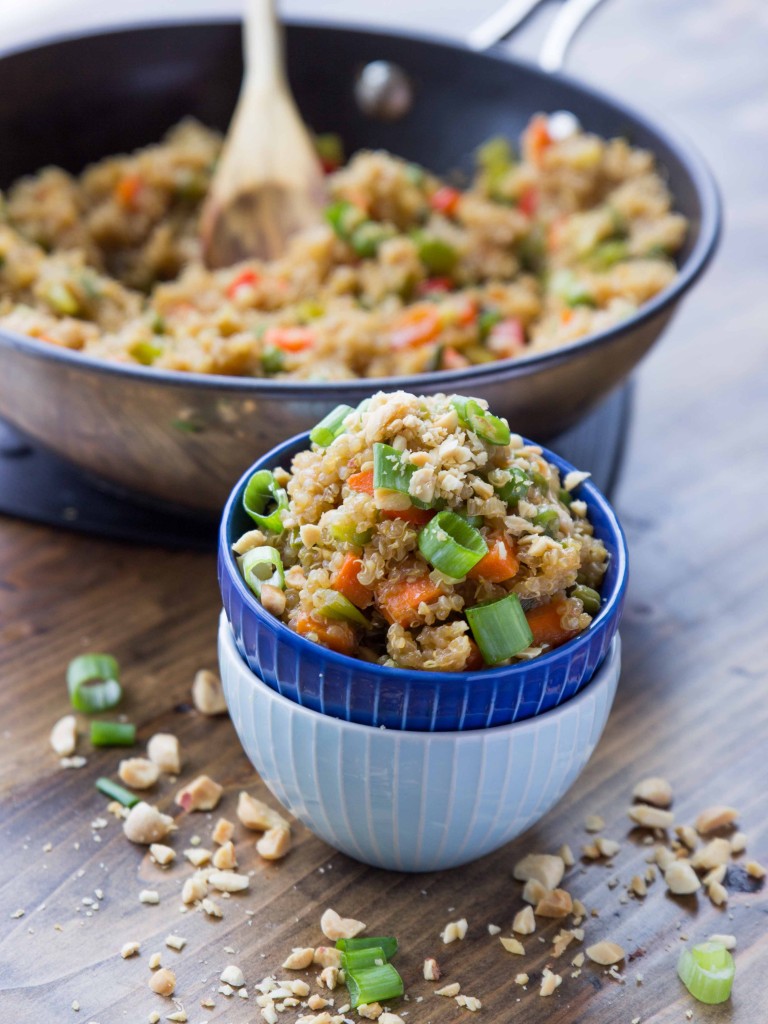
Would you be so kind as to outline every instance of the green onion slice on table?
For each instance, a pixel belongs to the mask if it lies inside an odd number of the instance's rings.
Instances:
[[[282,590],[285,585],[284,571],[281,556],[275,548],[268,546],[261,546],[248,551],[238,559],[245,582],[255,595],[260,599],[263,585],[267,583]]]
[[[108,747],[115,746],[131,746],[135,744],[136,736],[136,728],[134,724],[128,723],[101,721],[92,721],[90,727],[90,740],[92,745]]]
[[[682,951],[678,963],[678,975],[692,996],[699,1001],[708,1004],[718,1004],[727,1000],[730,996],[735,975],[735,966],[732,954],[719,942],[706,942]]]
[[[140,802],[140,797],[132,793],[118,784],[107,778],[101,777],[96,780],[95,787],[102,793],[109,798],[118,802],[124,806],[129,808],[134,806]]]
[[[336,590],[328,588],[318,591],[319,604],[316,608],[317,612],[325,617],[367,627],[371,625],[368,620],[346,597]]]
[[[444,510],[437,513],[431,521],[418,532],[418,547],[426,561],[445,575],[455,579],[463,578],[488,552],[488,547],[480,532],[463,518],[450,510]]]
[[[459,420],[462,425],[490,444],[499,445],[508,445],[511,435],[508,425],[501,419],[483,408],[475,399],[456,396],[451,402],[458,415]]]
[[[342,953],[342,964],[345,972],[355,972],[361,969],[376,966],[381,966],[387,962],[388,958],[381,947],[370,946],[364,948],[353,950],[349,950]]]
[[[471,630],[486,663],[493,665],[509,659],[532,644],[533,636],[518,598],[516,594],[508,594],[504,598],[479,604],[464,610]]]
[[[68,690],[72,706],[76,710],[90,714],[109,710],[118,704],[122,695],[122,689],[119,682],[119,667],[115,658],[107,654],[92,653],[78,656],[69,663],[66,676]]]
[[[280,533],[284,530],[280,513],[288,508],[288,499],[286,491],[278,485],[272,473],[266,469],[255,472],[248,481],[243,497],[243,506],[248,515],[254,520],[260,528],[276,533]]]
[[[355,410],[347,405],[339,405],[322,419],[310,432],[310,440],[322,448],[328,447],[336,438],[345,432],[343,424],[345,418]]]
[[[372,947],[383,951],[386,960],[390,960],[396,953],[398,949],[398,943],[396,938],[391,936],[373,936],[368,937],[341,938],[336,941],[336,948],[340,950],[344,953]]]
[[[349,992],[350,1002],[353,1007],[378,1002],[384,1002],[402,995],[404,990],[403,981],[393,964],[386,963],[379,966],[373,966],[356,969],[346,974],[346,984]]]

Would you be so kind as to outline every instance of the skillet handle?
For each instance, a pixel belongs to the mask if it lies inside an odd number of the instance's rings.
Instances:
[[[551,73],[560,71],[564,65],[569,46],[586,21],[603,0],[564,0],[546,35],[537,61],[542,69]],[[472,49],[485,50],[508,38],[545,0],[508,0],[502,6],[474,29],[468,36],[467,43]]]

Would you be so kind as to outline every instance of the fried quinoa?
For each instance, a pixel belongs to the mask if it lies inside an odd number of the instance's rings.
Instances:
[[[686,220],[671,209],[672,199],[651,154],[620,139],[602,140],[562,114],[534,117],[522,137],[519,157],[504,139],[493,139],[478,150],[478,173],[465,191],[452,187],[419,166],[385,152],[361,152],[328,175],[329,204],[325,222],[296,238],[283,258],[265,264],[254,260],[212,273],[201,264],[198,220],[221,144],[221,136],[190,119],[173,128],[161,142],[128,155],[105,158],[76,176],[51,166],[16,182],[0,200],[0,326],[103,360],[180,371],[304,380],[335,380],[448,370],[552,349],[615,324],[669,285],[677,275],[673,257],[685,240]]]
[[[356,409],[340,407],[313,430],[311,447],[294,455],[290,469],[258,470],[248,481],[243,504],[257,525],[232,545],[245,580],[266,609],[298,633],[335,651],[386,665],[437,671],[473,670],[535,657],[586,630],[600,606],[599,588],[609,559],[603,542],[596,538],[576,489],[588,474],[573,472],[561,480],[557,468],[543,458],[541,449],[510,433],[507,423],[488,412],[486,403],[458,396],[417,397],[401,391],[377,394]]]

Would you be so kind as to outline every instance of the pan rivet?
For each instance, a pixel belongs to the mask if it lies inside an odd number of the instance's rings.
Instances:
[[[413,100],[413,87],[407,74],[399,65],[383,60],[378,60],[369,63],[363,68],[354,85],[354,93],[357,104],[363,113],[370,117],[391,121],[400,119],[410,110]]]

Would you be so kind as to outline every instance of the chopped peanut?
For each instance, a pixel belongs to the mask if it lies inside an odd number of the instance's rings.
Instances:
[[[177,951],[181,951],[187,943],[187,939],[175,934],[171,934],[166,937],[165,942],[166,946]]]
[[[736,936],[729,934],[713,934],[709,936],[708,942],[716,942],[724,946],[726,949],[731,950],[736,947]]]
[[[531,878],[525,884],[522,893],[522,899],[529,904],[536,905],[544,896],[549,890],[537,879]]]
[[[668,780],[662,777],[648,777],[637,783],[633,790],[632,796],[644,802],[658,807],[667,808],[672,804],[673,796],[672,788]]]
[[[333,941],[343,938],[354,938],[367,928],[363,922],[353,919],[343,919],[334,909],[327,908],[321,917],[320,926],[324,935]]]
[[[210,917],[218,918],[222,918],[223,915],[220,906],[213,900],[207,897],[202,899],[201,906],[204,913]]]
[[[593,962],[603,966],[608,966],[619,963],[624,958],[625,953],[621,946],[615,943],[604,940],[586,948],[586,954]]]
[[[358,1015],[365,1018],[375,1020],[381,1016],[382,1012],[382,1008],[378,1002],[375,1002],[371,1004],[359,1004],[356,1008]]]
[[[342,963],[341,958],[341,951],[334,947],[321,946],[314,949],[313,962],[324,967],[333,967],[340,968]]]
[[[732,825],[738,818],[738,812],[735,808],[724,805],[718,805],[708,808],[699,814],[695,822],[695,828],[700,835],[704,835],[717,829]]]
[[[647,892],[647,885],[645,880],[641,875],[636,875],[632,877],[629,888],[634,895],[641,898],[646,896]]]
[[[695,849],[698,843],[698,837],[695,830],[690,825],[677,826],[675,831],[681,842],[691,851]]]
[[[536,906],[535,911],[536,915],[544,917],[557,918],[565,917],[571,913],[573,908],[571,895],[566,891],[559,888],[545,894]]]
[[[596,833],[601,831],[605,826],[605,821],[600,815],[589,815],[585,818],[584,827],[587,832]]]
[[[278,617],[282,615],[286,606],[286,595],[284,591],[278,587],[268,583],[263,583],[261,589],[260,601],[265,610]]]
[[[178,775],[181,769],[181,759],[179,742],[176,736],[168,733],[158,733],[151,737],[147,745],[147,753],[150,760],[157,764],[161,771],[167,774]]]
[[[231,840],[234,833],[234,824],[224,817],[220,817],[217,821],[211,836],[214,843],[222,845]]]
[[[566,868],[573,867],[575,864],[575,859],[569,844],[563,844],[558,852],[558,855],[562,860]]]
[[[516,975],[514,980],[517,985],[523,986],[527,985],[529,981],[529,977],[527,973],[520,973]]]
[[[175,860],[176,856],[176,851],[166,845],[158,843],[152,843],[149,847],[149,852],[153,859],[158,865],[163,867],[167,866]]]
[[[671,811],[664,810],[644,804],[639,804],[630,808],[628,813],[631,820],[643,827],[665,829],[671,827],[674,821],[674,816]]]
[[[668,866],[664,874],[665,882],[670,891],[677,895],[687,895],[696,892],[702,885],[689,862],[682,860],[676,860]]]
[[[120,954],[123,959],[126,959],[138,954],[140,947],[140,943],[137,941],[128,941],[121,947]]]
[[[281,859],[287,855],[291,847],[291,834],[290,829],[283,826],[269,828],[256,843],[256,849],[260,856],[268,860],[276,860]]]
[[[766,874],[766,868],[757,861],[751,860],[745,864],[745,868],[749,876],[759,880],[764,878]]]
[[[727,902],[728,896],[727,890],[725,888],[720,882],[714,881],[708,888],[708,894],[713,904],[717,906],[722,906]]]
[[[454,982],[434,991],[436,995],[452,998],[459,994],[460,990],[460,985],[458,982]]]
[[[468,927],[466,919],[460,919],[460,920],[448,923],[440,934],[440,937],[445,945],[455,941],[464,939]]]
[[[227,709],[221,681],[217,675],[207,669],[201,669],[196,674],[193,681],[192,690],[193,703],[198,711],[207,716],[213,716],[225,713]]]
[[[318,994],[314,994],[308,999],[307,1003],[308,1007],[313,1010],[318,1010],[322,1009],[329,1004],[328,1000]]]
[[[121,760],[118,767],[118,776],[124,784],[134,789],[146,789],[154,785],[159,777],[160,769],[154,762],[146,758],[137,757]]]
[[[234,845],[230,839],[221,845],[213,854],[212,861],[214,867],[224,870],[229,870],[233,869],[237,866],[237,862]]]
[[[209,863],[212,855],[211,851],[202,847],[191,847],[184,851],[185,858],[194,866],[199,868]]]
[[[170,997],[174,991],[176,979],[174,972],[166,968],[160,968],[156,973],[152,975],[149,981],[149,986],[153,992],[166,997]]]
[[[60,757],[69,757],[75,753],[77,741],[77,723],[74,715],[65,715],[56,722],[50,732],[50,744],[55,753]]]
[[[518,912],[514,918],[512,928],[513,931],[523,935],[535,933],[536,925],[532,906],[528,905]]]
[[[428,958],[424,960],[423,971],[424,980],[433,981],[437,981],[441,977],[441,973],[439,965],[435,958]]]
[[[282,965],[283,968],[293,970],[301,970],[305,969],[313,962],[314,950],[312,947],[295,947]]]
[[[208,877],[209,884],[214,888],[222,892],[237,892],[242,891],[248,888],[250,881],[249,876],[239,874],[229,871],[212,870]]]
[[[220,975],[220,981],[235,988],[239,988],[245,985],[245,979],[242,971],[237,965],[229,965],[224,968]]]
[[[339,968],[332,965],[328,965],[323,968],[318,977],[319,983],[331,991],[335,989],[339,981]]]
[[[583,930],[579,929],[571,930],[561,928],[557,935],[553,941],[552,956],[558,959],[573,941],[577,939],[580,941],[583,937]]]
[[[601,855],[607,858],[615,856],[621,850],[621,844],[614,840],[601,837],[598,837],[596,841],[596,845]]]
[[[553,890],[558,886],[564,875],[565,865],[560,856],[547,854],[529,854],[515,864],[513,871],[514,876],[517,880],[525,882],[534,879],[538,881],[548,890]]]
[[[480,1000],[474,996],[458,995],[454,998],[458,1006],[463,1007],[473,1012],[479,1011],[482,1007],[482,1004]]]
[[[246,828],[257,831],[266,831],[275,827],[290,828],[289,823],[280,814],[258,799],[243,791],[239,794],[237,808],[237,817]]]
[[[544,968],[542,975],[540,989],[540,997],[546,997],[551,996],[562,982],[562,977],[552,972],[547,968]]]
[[[727,864],[721,864],[710,870],[704,877],[703,881],[705,886],[709,886],[714,882],[722,883],[725,877],[727,869]]]
[[[131,808],[123,824],[123,832],[130,841],[138,844],[149,845],[165,838],[170,832],[176,828],[173,818],[160,812],[156,807],[141,801]]]
[[[181,898],[183,903],[187,905],[204,899],[208,891],[207,879],[203,873],[197,873],[193,876],[185,880],[182,890]]]
[[[742,853],[746,849],[747,843],[747,837],[745,833],[741,831],[736,831],[731,837],[730,841],[732,854],[734,855]]]
[[[715,838],[693,854],[691,858],[691,864],[694,869],[706,871],[728,863],[731,855],[731,846],[729,840],[722,838]]]
[[[399,1015],[389,1012],[384,1012],[379,1018],[379,1024],[406,1024]]]
[[[200,775],[176,794],[175,802],[187,812],[201,810],[206,811],[214,809],[219,802],[224,788],[206,775]]]
[[[149,890],[145,889],[140,891],[139,896],[139,901],[144,904],[151,905],[157,905],[160,901],[158,892],[154,890]]]
[[[521,942],[515,938],[500,937],[500,941],[504,949],[508,952],[519,955],[525,955],[525,950]]]

